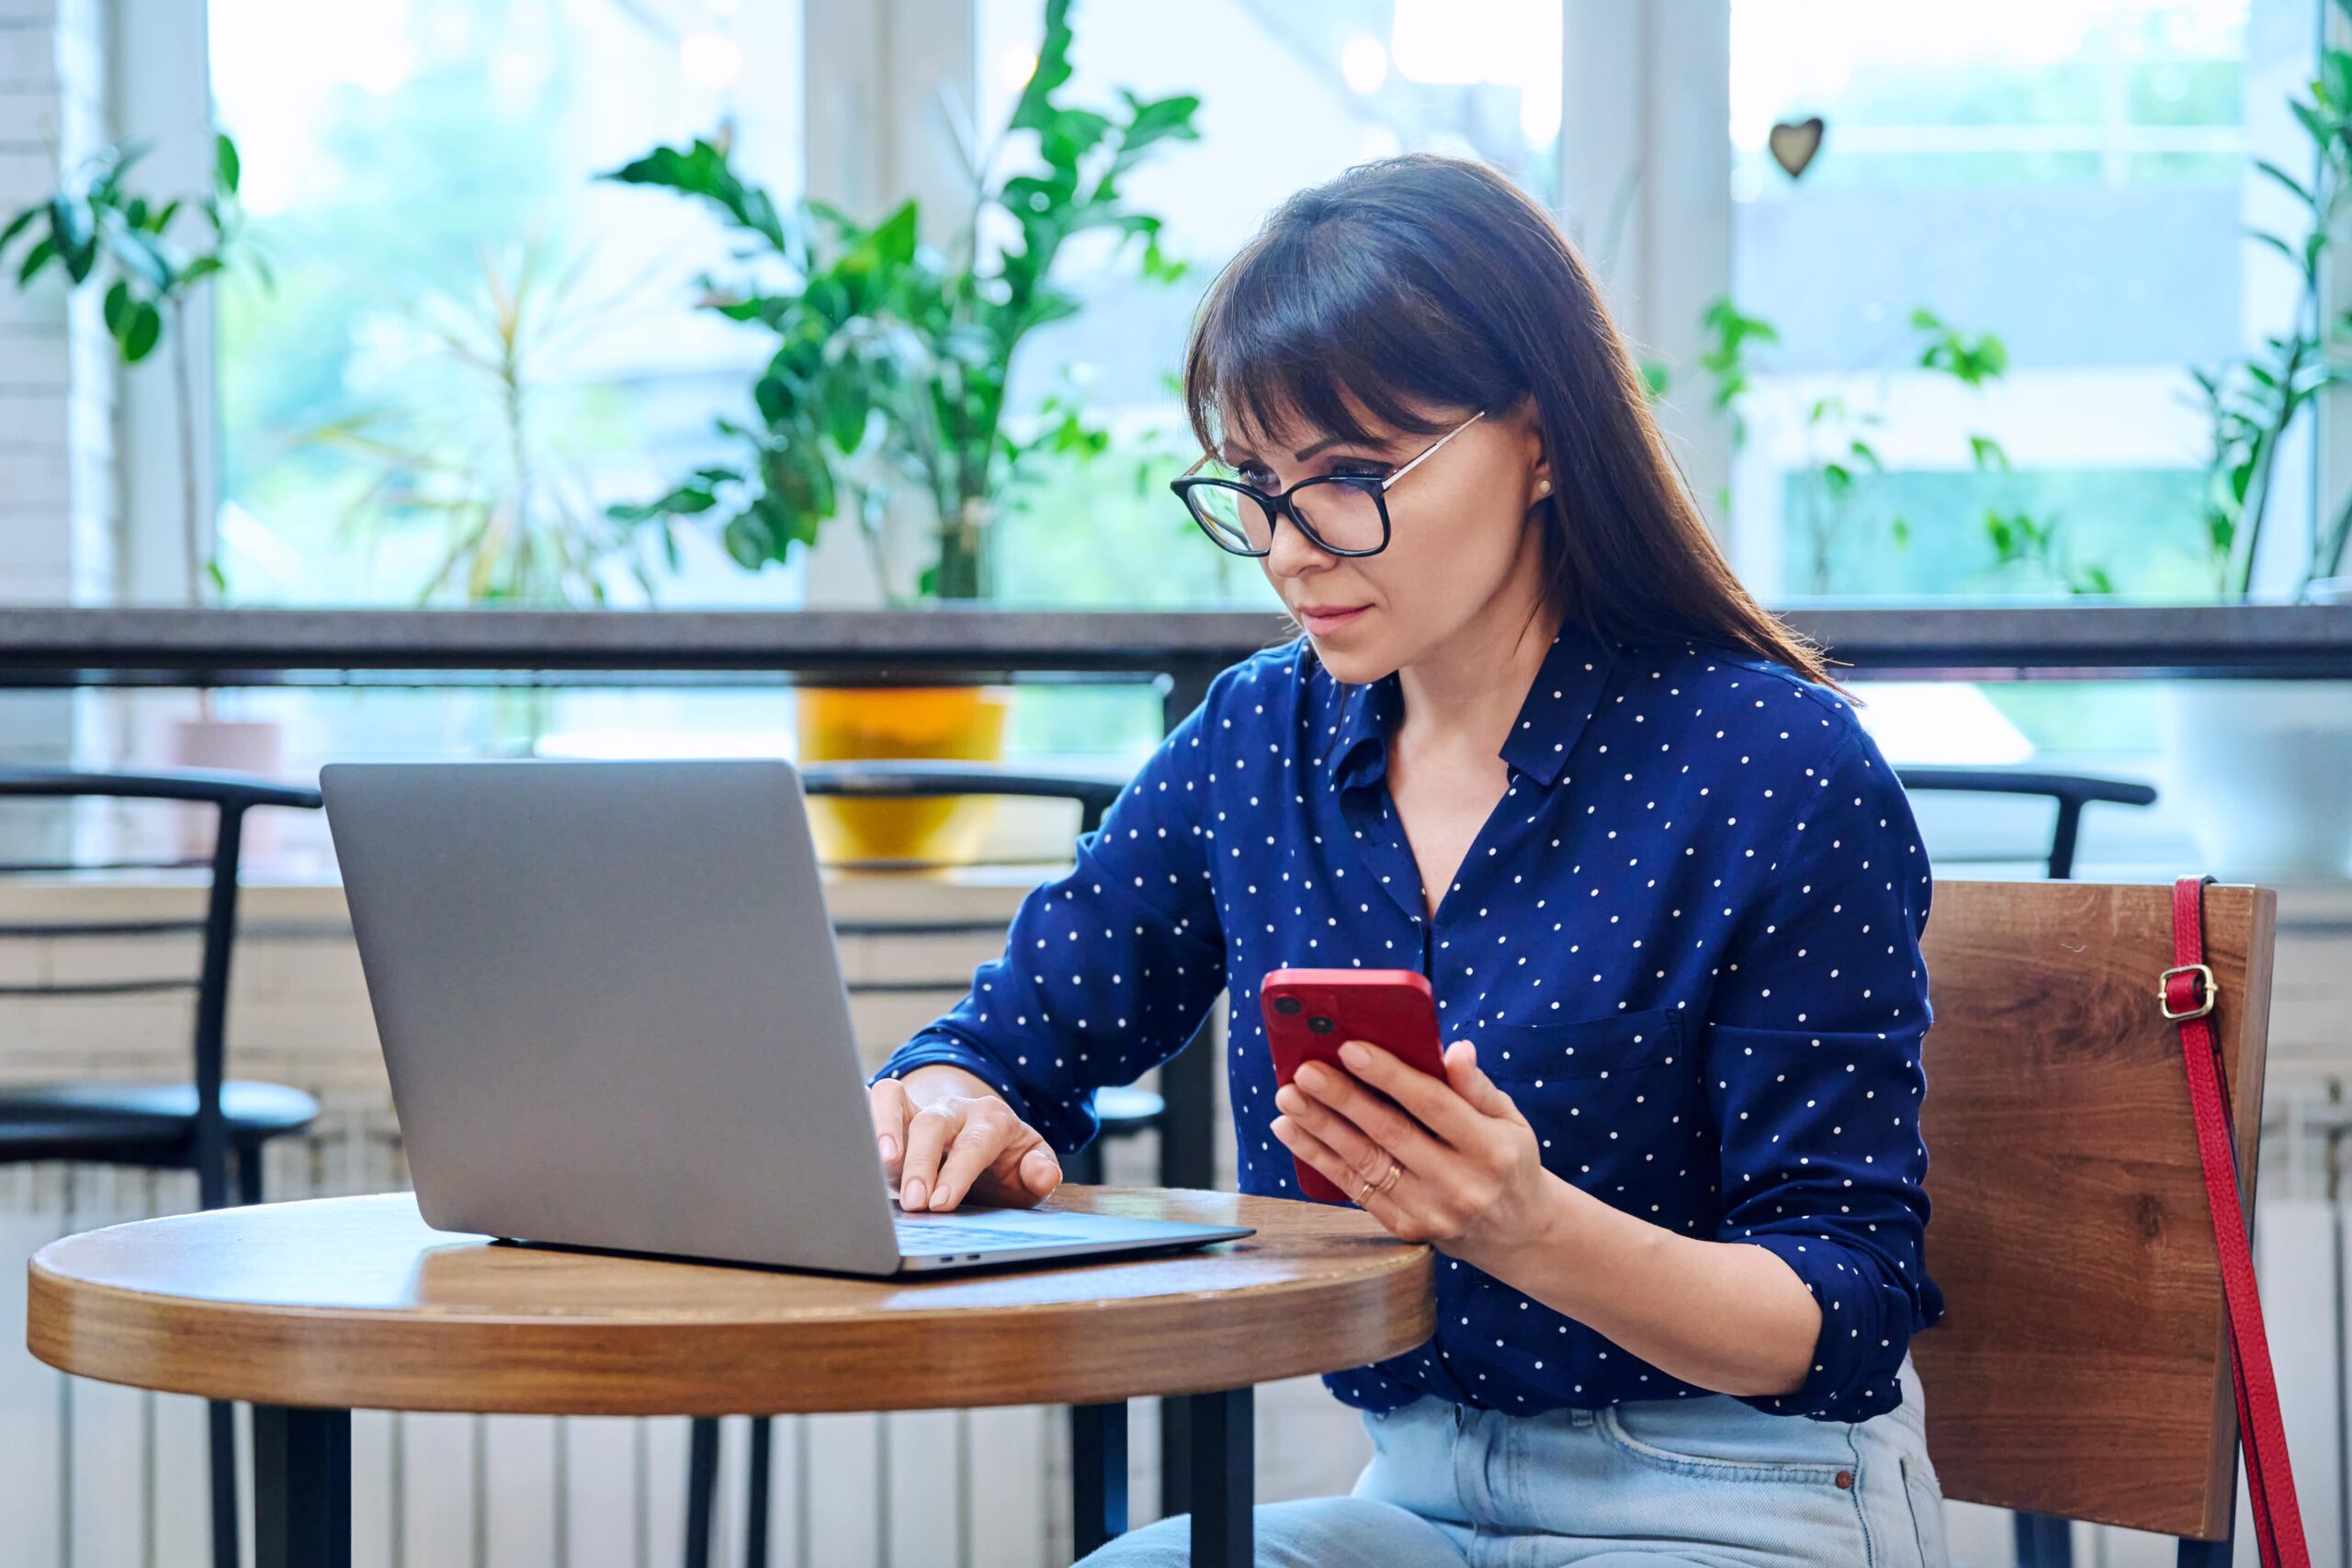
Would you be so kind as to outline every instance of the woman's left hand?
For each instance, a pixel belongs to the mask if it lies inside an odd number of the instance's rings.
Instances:
[[[1430,1243],[1464,1260],[1502,1254],[1536,1239],[1552,1219],[1557,1179],[1542,1166],[1536,1134],[1512,1100],[1477,1066],[1475,1045],[1459,1041],[1444,1051],[1444,1080],[1408,1066],[1385,1048],[1352,1040],[1340,1048],[1350,1075],[1310,1061],[1275,1096],[1281,1114],[1271,1128],[1286,1147],[1343,1190],[1401,1240]]]

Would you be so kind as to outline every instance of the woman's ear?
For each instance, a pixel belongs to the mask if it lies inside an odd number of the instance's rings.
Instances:
[[[1549,499],[1553,493],[1555,482],[1532,399],[1529,397],[1514,413],[1512,423],[1521,441],[1525,443],[1529,464],[1528,483],[1531,507]]]

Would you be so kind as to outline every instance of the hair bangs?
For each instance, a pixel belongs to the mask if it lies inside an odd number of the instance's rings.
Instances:
[[[1261,442],[1282,434],[1373,445],[1396,433],[1434,434],[1449,426],[1444,411],[1484,404],[1479,367],[1492,365],[1493,355],[1466,342],[1454,316],[1414,277],[1418,268],[1379,254],[1378,234],[1341,215],[1293,211],[1295,202],[1276,214],[1265,231],[1226,267],[1202,305],[1187,355],[1185,387],[1188,417],[1204,451],[1218,452],[1227,441]]]

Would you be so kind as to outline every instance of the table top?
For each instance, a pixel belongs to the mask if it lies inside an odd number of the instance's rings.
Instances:
[[[1354,1208],[1204,1191],[1069,1186],[1045,1207],[1253,1226],[1258,1234],[1196,1252],[929,1279],[875,1280],[511,1245],[427,1228],[408,1193],[270,1204],[148,1220],[70,1236],[45,1247],[29,1264],[28,1345],[41,1360],[76,1375],[167,1392],[277,1404],[492,1413],[650,1415],[773,1414],[1080,1403],[1227,1388],[1366,1364],[1422,1344],[1433,1330],[1432,1252],[1396,1240]]]

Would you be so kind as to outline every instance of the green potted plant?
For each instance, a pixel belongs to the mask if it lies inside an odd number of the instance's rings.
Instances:
[[[214,133],[209,189],[194,199],[153,200],[126,189],[125,177],[149,149],[136,142],[106,147],[78,166],[50,197],[18,211],[0,230],[0,265],[9,265],[20,290],[54,272],[72,288],[103,290],[103,320],[121,365],[134,368],[167,349],[173,384],[181,484],[181,536],[186,603],[198,608],[225,588],[217,557],[209,547],[195,456],[194,378],[186,318],[198,295],[231,267],[250,266],[266,285],[271,280],[266,262],[247,240],[239,194],[242,164],[232,138]],[[209,689],[198,688],[198,716],[178,722],[173,730],[172,761],[269,774],[277,769],[282,752],[279,727],[269,721],[218,719]],[[21,237],[31,243],[13,261],[9,251]]]
[[[430,550],[414,567],[416,604],[604,606],[614,581],[633,584],[649,604],[659,596],[659,572],[680,565],[674,518],[616,519],[596,502],[593,457],[626,446],[626,422],[613,389],[580,364],[600,328],[627,306],[627,293],[582,299],[588,252],[560,257],[536,233],[512,244],[482,247],[471,287],[404,299],[382,333],[393,363],[361,406],[300,434],[297,445],[337,453],[353,467],[359,485],[341,517],[345,539],[364,547],[415,545]],[[547,731],[553,693],[537,686],[495,694],[500,747],[528,752]],[[372,579],[384,570],[374,558],[365,568]]]
[[[426,537],[435,550],[415,593],[418,604],[601,606],[608,602],[610,578],[625,578],[650,601],[659,595],[657,568],[678,566],[674,518],[617,518],[595,503],[591,453],[623,439],[610,389],[571,363],[619,300],[582,301],[578,292],[588,256],[559,259],[535,236],[508,246],[482,248],[476,282],[464,293],[430,293],[404,302],[398,315],[409,350],[386,390],[354,411],[303,433],[300,441],[342,453],[367,473],[367,482],[344,513],[347,533],[365,543]]]
[[[872,225],[812,201],[784,209],[735,168],[724,137],[651,152],[607,177],[692,197],[748,238],[765,276],[707,288],[705,304],[764,336],[773,349],[753,388],[754,420],[718,422],[740,458],[703,468],[650,503],[614,509],[620,520],[691,519],[715,528],[733,559],[754,570],[806,549],[838,515],[860,531],[889,602],[984,600],[996,580],[995,525],[1023,473],[1046,456],[1100,452],[1105,437],[1060,399],[1022,412],[1007,406],[1015,358],[1032,333],[1082,308],[1052,276],[1068,241],[1102,231],[1133,243],[1119,252],[1147,278],[1171,279],[1182,271],[1160,249],[1160,220],[1127,199],[1126,176],[1168,142],[1194,139],[1195,96],[1146,99],[1123,90],[1110,114],[1068,105],[1060,96],[1071,75],[1069,0],[1048,0],[1037,63],[995,143],[971,164],[973,202],[944,253],[923,242],[919,207],[910,199]],[[976,689],[803,691],[799,707],[804,757],[992,757],[1001,753],[1003,695]],[[820,829],[829,856],[863,861],[952,857],[978,840],[986,810],[953,803],[831,801]],[[900,562],[891,551],[893,509],[910,510],[927,544],[919,561]],[[1009,174],[996,168],[1008,145],[1034,141],[1035,156]]]

